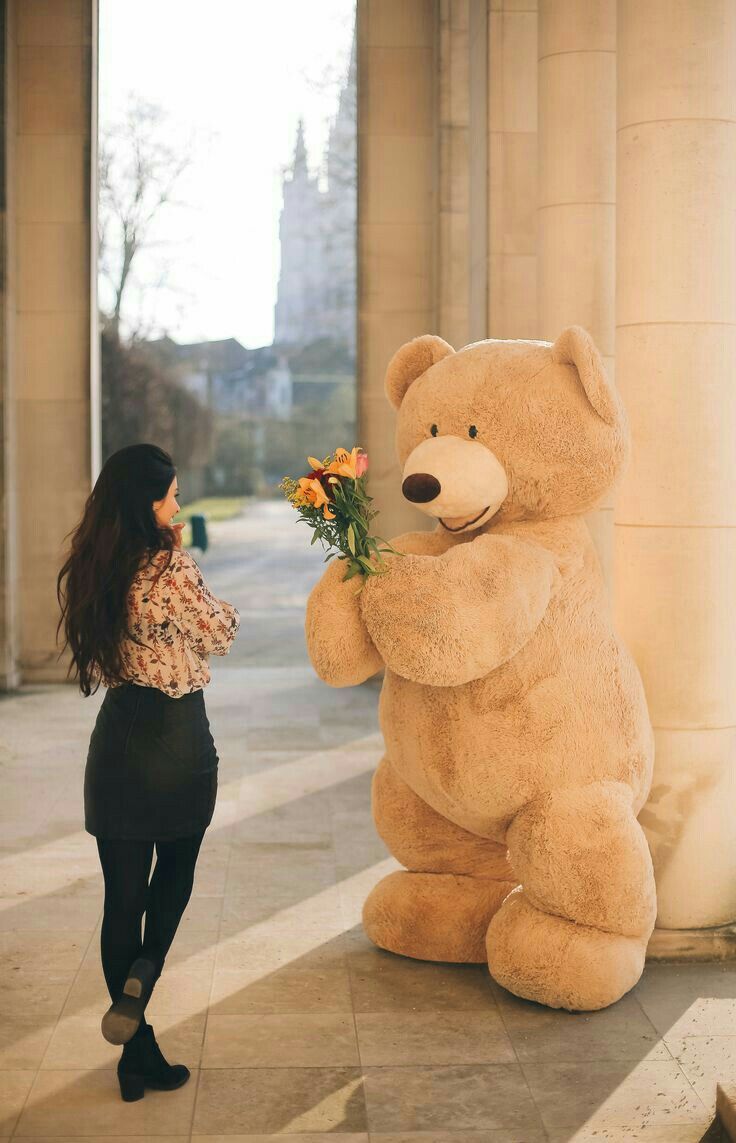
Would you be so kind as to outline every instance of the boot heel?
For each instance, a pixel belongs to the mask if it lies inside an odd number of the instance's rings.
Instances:
[[[141,957],[136,959],[130,968],[120,996],[102,1017],[101,1030],[105,1039],[114,1044],[124,1044],[133,1037],[141,1021],[145,1007],[149,1000],[157,977],[157,965],[149,959]]]
[[[143,1098],[145,1086],[144,1077],[141,1075],[130,1073],[123,1073],[118,1075],[122,1099],[127,1102],[136,1101]]]
[[[133,962],[128,971],[128,975],[123,988],[123,994],[139,1000],[146,992],[149,996],[156,979],[156,966],[149,958],[139,957]]]

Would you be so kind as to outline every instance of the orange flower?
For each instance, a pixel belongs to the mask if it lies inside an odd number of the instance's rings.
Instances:
[[[334,515],[329,508],[329,499],[320,480],[303,477],[298,482],[298,502],[318,508],[322,508],[325,519],[335,519]]]

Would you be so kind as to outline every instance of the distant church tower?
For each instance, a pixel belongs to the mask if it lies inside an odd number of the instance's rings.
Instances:
[[[303,122],[299,123],[294,158],[290,174],[283,182],[283,204],[280,221],[281,266],[275,311],[275,344],[286,346],[303,346],[324,337],[346,345],[354,354],[356,337],[357,103],[357,85],[356,48],[354,39],[347,78],[340,94],[337,114],[331,127],[325,158],[326,188],[321,190],[318,178],[309,176]]]

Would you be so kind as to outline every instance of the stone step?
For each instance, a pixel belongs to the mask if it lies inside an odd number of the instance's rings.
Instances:
[[[716,1115],[723,1132],[723,1138],[736,1143],[736,1083],[718,1083],[717,1088]]]

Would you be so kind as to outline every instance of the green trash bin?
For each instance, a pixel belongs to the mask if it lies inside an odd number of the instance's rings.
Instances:
[[[202,552],[206,552],[208,545],[206,522],[205,516],[201,514],[193,514],[191,518],[192,547],[199,548]]]

